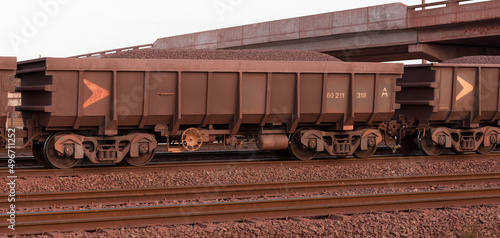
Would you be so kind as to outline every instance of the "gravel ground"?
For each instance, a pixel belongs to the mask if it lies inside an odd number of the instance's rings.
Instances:
[[[447,60],[440,63],[459,64],[500,64],[500,56],[466,56],[464,57],[463,57]]]
[[[88,210],[97,209],[134,207],[157,206],[184,204],[198,204],[243,201],[253,201],[277,199],[305,198],[316,197],[349,196],[357,195],[378,194],[412,192],[437,191],[450,190],[480,189],[489,188],[496,188],[500,187],[500,183],[487,183],[485,184],[463,184],[458,186],[452,185],[441,185],[437,184],[427,187],[414,187],[392,188],[382,188],[360,189],[352,189],[333,191],[324,191],[320,193],[290,193],[284,192],[280,194],[264,194],[260,196],[252,197],[235,198],[228,195],[228,197],[223,199],[204,199],[173,201],[164,200],[151,203],[133,203],[129,202],[122,204],[108,205],[88,204],[84,206],[56,206],[32,208],[24,208],[20,207],[16,212],[21,213],[46,212],[53,211]],[[7,213],[7,209],[1,209],[0,212]]]
[[[189,225],[165,226],[151,226],[147,228],[125,228],[92,232],[81,232],[64,233],[65,237],[316,237],[500,237],[500,209],[496,207],[472,207],[463,209],[427,210],[423,212],[405,212],[362,214],[346,216],[341,219],[314,219],[264,220],[257,221],[227,222],[214,224],[208,223]]]
[[[206,227],[198,225],[183,225],[158,228],[154,227],[135,229],[122,229],[114,230],[110,233],[100,232],[88,233],[84,232],[68,233],[65,237],[189,237],[277,237],[314,237],[318,236],[339,237],[463,237],[500,237],[500,208],[479,207],[461,210],[434,210],[428,213],[392,213],[385,215],[366,214],[362,215],[354,215],[351,219],[343,221],[327,219],[314,219],[302,221],[269,220],[256,223],[238,222],[221,223]],[[17,193],[58,191],[97,190],[119,188],[130,188],[220,184],[331,179],[400,176],[411,175],[500,172],[500,163],[494,159],[479,160],[415,162],[402,160],[401,162],[377,164],[358,164],[327,166],[306,166],[255,168],[200,169],[196,168],[187,171],[134,173],[112,173],[91,175],[78,177],[18,178],[16,188]],[[379,189],[341,191],[334,193],[327,192],[315,195],[321,196],[363,194],[382,192],[415,191],[441,189],[462,189],[468,186],[450,187],[436,185],[435,187],[398,189],[391,188]],[[88,207],[76,207],[71,209],[93,209],[97,207],[92,205]],[[498,187],[498,184],[484,184],[485,187]],[[310,196],[310,194],[284,195],[287,196]],[[256,199],[268,199],[274,197],[264,196]],[[2,186],[2,192],[6,194],[6,186]],[[54,210],[65,209],[60,207],[54,207]],[[126,204],[126,206],[135,206],[139,204]],[[159,201],[158,205],[169,204]],[[186,203],[190,201],[176,201],[180,203]],[[6,183],[5,177],[0,183]],[[209,201],[191,201],[193,202],[211,202]]]
[[[130,58],[153,59],[189,59],[212,60],[239,60],[280,61],[341,61],[338,59],[329,55],[313,51],[277,49],[265,49],[261,50],[257,49],[233,50],[218,50],[196,49],[144,49],[140,50],[122,52],[105,56],[104,58]]]
[[[394,163],[372,164],[354,164],[318,166],[301,166],[257,168],[250,168],[204,169],[194,168],[190,170],[171,172],[113,173],[84,175],[74,177],[56,177],[18,178],[16,185],[17,193],[63,191],[95,190],[127,188],[162,187],[197,185],[246,183],[314,180],[351,178],[402,176],[438,174],[471,173],[500,172],[500,164],[498,160],[492,159],[487,160],[441,161],[420,162],[404,161]],[[7,186],[1,186],[1,193],[7,193]],[[0,183],[7,184],[7,178],[1,178]]]

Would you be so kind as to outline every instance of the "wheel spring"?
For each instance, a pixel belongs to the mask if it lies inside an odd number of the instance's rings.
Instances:
[[[343,142],[341,143],[337,142],[334,147],[336,153],[343,154],[347,154],[350,150],[350,144],[347,142]]]
[[[99,146],[97,156],[99,161],[100,160],[104,161],[109,160],[115,160],[117,157],[117,153],[111,148],[107,149],[101,146]]]
[[[461,146],[463,150],[470,150],[474,149],[475,145],[475,141],[474,138],[470,137],[463,137],[461,142]]]

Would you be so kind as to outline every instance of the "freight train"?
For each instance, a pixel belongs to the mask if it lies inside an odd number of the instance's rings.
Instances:
[[[16,57],[0,57],[0,148],[4,148],[8,143],[10,139],[11,144],[15,144],[14,138],[10,138],[9,138],[8,134],[5,128],[9,111],[11,111],[8,102],[8,95],[9,91],[13,91],[12,87],[9,82],[9,77],[15,76],[16,66]]]
[[[419,151],[434,157],[448,147],[459,153],[470,152],[489,153],[496,147],[500,130],[498,126],[500,115],[500,64],[432,64],[404,68],[403,64],[345,62],[329,61],[288,61],[239,59],[223,60],[200,59],[42,58],[17,63],[16,77],[21,79],[21,85],[14,90],[21,93],[22,105],[15,107],[21,113],[26,128],[15,135],[25,138],[25,146],[31,146],[36,160],[44,166],[63,169],[72,168],[85,158],[93,163],[124,163],[135,166],[145,165],[151,160],[159,143],[166,143],[170,152],[196,151],[205,143],[222,143],[234,146],[247,142],[256,142],[260,150],[279,151],[288,150],[293,157],[308,161],[322,151],[337,157],[355,156],[359,158],[371,157],[381,143],[410,155]],[[0,73],[3,84],[8,74],[13,75],[15,58],[0,58]],[[4,108],[0,117],[3,121],[7,115]],[[7,98],[3,89],[1,100]]]

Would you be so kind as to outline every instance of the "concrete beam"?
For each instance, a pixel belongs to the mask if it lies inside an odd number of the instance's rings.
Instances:
[[[340,51],[323,52],[345,61],[364,62],[378,62],[391,61],[404,60],[408,58],[408,49],[407,45],[395,45],[391,46],[380,47],[368,48],[352,49]]]
[[[420,55],[422,59],[439,62],[446,60],[460,57],[464,56],[477,55],[500,55],[500,48],[488,47],[464,46],[449,45],[429,44],[417,44],[413,45],[408,45],[408,53],[416,55]]]
[[[456,46],[437,45],[429,44],[417,44],[413,45],[409,45],[408,48],[408,52],[411,53],[420,55],[422,59],[425,59],[431,61],[436,61],[438,62],[458,57],[457,48]]]
[[[338,51],[323,52],[345,61],[372,62],[397,61],[400,60],[423,59],[438,62],[459,57],[473,55],[500,55],[500,48],[490,47],[463,46],[451,45],[428,44],[413,44],[409,45],[397,45],[368,48],[362,48]]]
[[[458,40],[479,38],[495,36],[500,37],[500,21],[491,21],[489,22],[479,22],[463,24],[448,26],[442,26],[430,28],[422,29],[418,29],[419,38],[419,42],[423,43],[434,42],[440,42],[452,40]],[[500,47],[500,40],[498,44]],[[499,16],[500,18],[500,11]]]
[[[153,48],[163,49],[164,48],[206,48],[211,49],[242,48],[251,45],[281,42],[286,41],[298,41],[306,39],[312,41],[326,37],[337,35],[355,33],[374,32],[405,29],[407,28],[407,10],[406,5],[399,3],[390,4],[322,14],[261,23],[190,34],[157,39],[153,45]]]
[[[303,39],[292,41],[271,43],[251,45],[237,48],[269,49],[281,49],[279,48],[288,49],[315,50],[321,52],[332,51],[336,51],[374,47],[390,46],[394,45],[409,44],[413,44],[417,43],[417,32],[412,30],[399,30],[401,31],[379,32],[366,32],[354,34],[345,34],[327,37],[308,39]]]
[[[243,35],[245,36],[243,39],[243,45],[248,45],[262,43],[269,42],[270,40],[269,36],[270,34],[270,24],[267,22],[263,22],[265,23],[261,23],[243,26]]]

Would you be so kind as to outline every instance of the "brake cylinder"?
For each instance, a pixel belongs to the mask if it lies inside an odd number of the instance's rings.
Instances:
[[[282,134],[275,134],[271,135],[259,135],[258,137],[258,141],[257,145],[260,150],[283,150],[287,149],[288,145],[288,138],[286,135]]]

